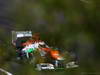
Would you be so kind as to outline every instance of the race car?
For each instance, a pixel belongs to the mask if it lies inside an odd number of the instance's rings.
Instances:
[[[67,55],[67,54],[62,55],[62,54],[59,50],[59,49],[52,48],[47,45],[44,41],[40,40],[40,37],[36,34],[37,35],[32,35],[32,31],[12,31],[12,43],[16,49],[16,52],[19,60],[20,57],[20,59],[27,58],[25,59],[30,59],[31,58],[32,60],[31,61],[29,60],[28,61],[33,63],[31,64],[35,63],[34,64],[37,69],[37,70],[41,71],[39,70],[51,70],[51,69],[53,70],[59,68],[67,68],[65,69],[70,68],[75,68],[79,66],[77,65],[76,65],[75,61],[71,61],[68,59],[72,59],[71,58],[63,57]],[[33,62],[33,57],[35,59]],[[68,61],[66,62],[67,59]],[[65,51],[64,53],[66,53]]]

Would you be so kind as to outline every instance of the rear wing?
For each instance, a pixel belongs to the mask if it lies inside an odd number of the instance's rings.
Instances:
[[[16,41],[17,38],[28,37],[32,37],[32,31],[12,31],[12,42],[13,44],[15,40]]]

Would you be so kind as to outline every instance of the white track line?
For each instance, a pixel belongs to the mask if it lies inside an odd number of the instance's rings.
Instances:
[[[11,73],[4,70],[5,69],[0,68],[0,72],[1,71],[8,75],[14,75],[12,74]]]

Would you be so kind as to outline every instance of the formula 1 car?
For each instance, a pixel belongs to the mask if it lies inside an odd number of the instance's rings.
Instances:
[[[31,37],[32,39],[32,31],[12,31],[12,43],[16,48],[16,52],[18,56],[18,58],[22,59],[24,58],[29,59],[33,59],[28,61],[30,62],[34,62],[32,64],[34,63],[34,65],[37,69],[37,70],[41,71],[42,70],[52,70],[60,68],[66,68],[66,69],[70,68],[74,68],[78,67],[78,66],[75,61],[68,60],[72,58],[64,57],[68,54],[61,55],[63,54],[58,50],[50,47],[46,44],[45,43],[44,41],[38,40],[34,39],[36,40],[30,40]],[[65,51],[64,53],[66,53]]]

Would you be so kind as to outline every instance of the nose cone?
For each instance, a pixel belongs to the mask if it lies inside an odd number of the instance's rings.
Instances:
[[[62,57],[58,57],[57,60],[64,60],[64,58]]]
[[[59,51],[55,50],[53,51],[51,51],[51,55],[53,59],[60,60],[64,60],[64,59],[61,55],[60,57]]]

